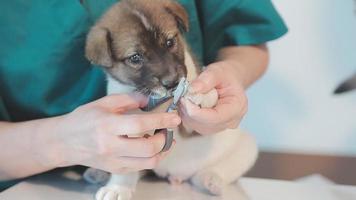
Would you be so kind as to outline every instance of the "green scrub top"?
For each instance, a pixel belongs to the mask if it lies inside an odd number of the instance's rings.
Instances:
[[[47,1],[39,0],[26,1],[22,0],[0,1],[0,121],[11,121],[15,122],[42,118],[64,114],[69,112],[81,105],[99,98],[105,95],[105,77],[102,71],[98,68],[91,66],[84,56],[84,47],[86,35],[89,29],[93,24],[116,0],[51,0]],[[264,43],[280,37],[287,32],[287,28],[273,6],[270,0],[178,0],[187,9],[190,19],[190,32],[186,34],[187,39],[197,57],[206,64],[213,61],[217,52],[221,47],[229,45],[251,45]]]

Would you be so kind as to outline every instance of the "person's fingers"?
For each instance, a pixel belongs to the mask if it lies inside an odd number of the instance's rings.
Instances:
[[[201,108],[200,107],[196,105],[191,102],[186,98],[182,98],[180,102],[180,107],[179,105],[178,110],[186,116],[191,118],[192,116],[192,114],[198,113]]]
[[[130,138],[120,138],[120,142],[118,143],[116,148],[119,153],[121,156],[132,157],[150,158],[160,153],[164,146],[166,141],[165,142],[166,137],[163,133],[159,133],[150,137]]]
[[[167,156],[168,153],[169,155],[169,151],[166,152],[162,153],[156,155],[152,157],[146,158],[124,157],[106,159],[103,164],[102,162],[101,165],[101,169],[112,173],[121,174],[135,172],[147,169],[152,169],[156,167],[163,158]]]
[[[208,68],[208,69],[202,72],[196,79],[192,81],[189,91],[192,93],[203,93],[203,94],[208,92],[217,86],[221,81],[222,80],[219,80],[218,76],[215,71],[217,71],[210,68]]]
[[[148,169],[152,169],[156,167],[161,160],[167,156],[170,152],[171,151],[167,151],[167,152],[158,153],[152,157],[145,158],[129,157],[121,157],[122,163],[124,167],[134,169],[134,171]]]
[[[225,129],[227,127],[223,124],[217,124],[219,125],[211,124],[205,124],[195,121],[192,119],[188,117],[187,118],[183,117],[182,116],[182,120],[183,126],[188,127],[198,133],[202,135],[207,135],[219,132]]]
[[[173,128],[178,126],[181,122],[180,117],[175,113],[151,113],[149,114],[139,114],[125,115],[121,115],[111,116],[110,121],[111,133],[117,135],[135,135],[149,131],[157,129],[168,128]]]
[[[148,101],[146,97],[137,93],[132,93],[130,94],[112,95],[106,96],[98,100],[91,103],[91,104],[99,106],[108,109],[113,112],[123,112],[128,110],[135,109],[142,107],[143,107],[147,104],[147,100]]]

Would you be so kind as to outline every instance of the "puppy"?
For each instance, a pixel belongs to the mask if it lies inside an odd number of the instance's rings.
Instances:
[[[183,33],[189,30],[189,22],[188,15],[183,7],[174,1],[168,0],[123,0],[107,11],[91,30],[87,37],[86,50],[86,57],[93,63],[101,66],[107,75],[108,83],[108,94],[120,94],[138,91],[145,95],[153,95],[164,96],[170,91],[175,88],[182,77],[192,80],[199,74],[200,69],[183,37]],[[189,181],[198,188],[216,195],[220,195],[224,186],[234,181],[245,173],[254,163],[257,156],[257,147],[253,138],[237,129],[226,130],[214,135],[204,136],[186,137],[194,133],[187,127],[179,127],[174,134],[176,144],[169,154],[153,171],[159,176],[167,179],[172,183],[180,183],[184,181]],[[108,183],[97,192],[96,200],[110,199],[130,200],[139,178],[139,173],[131,173],[129,174],[113,174]],[[190,94],[189,98],[196,104],[205,107],[212,107],[217,100],[217,92],[214,90],[207,94]],[[158,107],[155,111],[160,112],[165,111],[169,102]]]

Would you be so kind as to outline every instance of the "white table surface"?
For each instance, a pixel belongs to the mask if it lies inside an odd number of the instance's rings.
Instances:
[[[219,197],[210,196],[199,191],[187,184],[180,186],[174,187],[163,181],[152,179],[146,179],[141,181],[134,196],[133,200],[356,200],[356,187],[349,186],[326,185],[314,183],[310,184],[282,181],[261,179],[247,178],[243,178],[239,182],[228,187],[224,192],[223,196]],[[73,172],[59,173],[57,172],[52,174],[42,175],[20,183],[0,193],[0,200],[92,200],[97,187],[86,183],[81,180],[81,176]]]

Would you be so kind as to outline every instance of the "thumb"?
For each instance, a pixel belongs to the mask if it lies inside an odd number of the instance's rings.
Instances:
[[[204,71],[194,80],[192,82],[190,86],[189,92],[194,94],[195,93],[200,93],[204,94],[207,93],[213,89],[217,86],[219,82],[217,77],[215,73],[211,70],[208,68],[208,69]]]
[[[143,95],[136,93],[133,93],[129,94],[118,94],[106,96],[92,103],[95,105],[108,109],[113,112],[122,112],[143,107],[147,104],[148,99]]]

